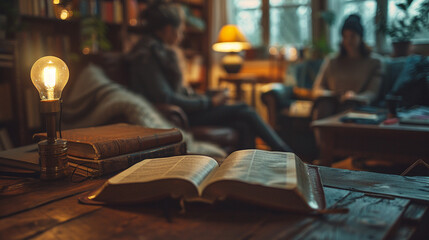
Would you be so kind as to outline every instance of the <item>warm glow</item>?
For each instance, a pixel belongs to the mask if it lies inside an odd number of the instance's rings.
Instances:
[[[239,52],[243,50],[243,49],[247,49],[250,48],[250,44],[249,43],[237,42],[223,42],[219,43],[215,43],[213,46],[213,50],[217,51],[218,52]]]
[[[289,61],[294,61],[298,60],[298,58],[299,54],[297,49],[293,47],[291,48],[290,48],[288,52],[287,57]]]
[[[276,47],[270,47],[269,50],[270,55],[274,56],[278,55],[278,51]]]
[[[281,49],[281,53],[285,58],[286,60],[291,61],[297,61],[299,57],[299,53],[297,48],[293,47],[284,47]]]
[[[69,16],[69,14],[67,10],[65,9],[64,8],[61,12],[60,17],[62,20],[66,20]]]
[[[43,69],[43,80],[45,85],[47,89],[48,99],[53,99],[54,97],[54,88],[56,84],[56,68],[51,66],[48,66]]]
[[[60,0],[53,0],[53,4],[59,4],[60,2]]]
[[[56,83],[56,68],[51,66],[48,66],[43,69],[43,75],[44,83],[47,88],[54,88]]]
[[[219,33],[217,41],[213,46],[213,50],[220,52],[239,52],[246,49],[249,49],[251,46],[247,41],[245,37],[241,32],[237,26],[233,25],[227,25],[223,26]]]
[[[137,19],[134,18],[129,20],[129,24],[132,26],[136,26],[137,24]]]
[[[39,93],[41,100],[49,100],[60,99],[63,90],[68,81],[69,75],[69,71],[67,65],[60,59],[56,57],[52,56],[49,56],[41,58],[34,63],[31,69],[31,79],[34,85],[37,89]]]
[[[88,47],[86,47],[82,49],[82,53],[85,55],[89,54],[90,52],[90,48]]]

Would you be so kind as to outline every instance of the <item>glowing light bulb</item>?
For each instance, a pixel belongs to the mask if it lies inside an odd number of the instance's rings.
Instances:
[[[56,57],[52,56],[47,56],[41,58],[34,63],[31,69],[31,78],[34,85],[39,92],[40,100],[53,100],[60,99],[63,90],[68,81],[69,77],[69,71],[67,65],[60,59]]]

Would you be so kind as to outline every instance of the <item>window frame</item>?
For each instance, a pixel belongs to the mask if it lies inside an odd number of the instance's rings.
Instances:
[[[265,46],[269,46],[270,44],[270,9],[275,8],[279,9],[282,8],[296,8],[301,6],[305,6],[309,7],[313,9],[313,0],[309,0],[308,3],[304,4],[294,3],[296,4],[283,4],[275,6],[270,6],[270,0],[261,0],[261,7],[262,13],[261,17],[262,33],[262,45],[260,46],[253,46],[251,47],[256,49]],[[310,35],[312,40],[314,38],[313,33],[314,33],[313,28],[313,22],[314,24],[313,15],[313,10],[312,9],[311,23],[311,31]],[[243,10],[254,10],[254,8],[249,8],[247,9],[243,8]]]
[[[337,31],[331,26],[326,26],[320,19],[319,13],[326,10],[329,10],[330,0],[309,0],[309,2],[305,4],[300,4],[298,3],[289,5],[287,4],[283,4],[276,6],[270,6],[270,0],[261,0],[262,16],[261,15],[262,35],[262,46],[254,46],[253,49],[257,49],[266,46],[270,46],[270,8],[293,8],[301,6],[307,6],[311,8],[311,41],[313,42],[323,36],[325,36],[331,48],[334,49],[334,46],[331,40],[331,31]],[[374,51],[381,54],[390,54],[392,49],[388,40],[389,37],[383,32],[375,30],[374,37],[375,35]],[[388,14],[389,0],[373,0],[376,4],[376,11],[374,21],[374,25],[377,26],[384,22],[388,22],[389,15]],[[360,2],[366,0],[350,0],[350,2]],[[429,42],[429,38],[428,40],[423,42]]]

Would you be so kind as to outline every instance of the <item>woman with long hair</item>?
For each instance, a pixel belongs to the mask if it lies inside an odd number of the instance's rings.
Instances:
[[[379,86],[381,78],[381,62],[377,59],[371,57],[371,53],[364,41],[364,29],[359,15],[353,14],[347,17],[341,29],[342,41],[340,45],[340,52],[336,57],[326,59],[312,88],[316,96],[336,96],[340,106],[335,106],[327,104],[321,104],[316,110],[314,118],[317,119],[325,117],[339,110],[343,110],[349,107],[364,104],[369,104],[375,99]]]

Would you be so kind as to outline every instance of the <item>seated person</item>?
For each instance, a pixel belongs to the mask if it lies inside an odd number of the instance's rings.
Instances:
[[[381,79],[381,61],[370,56],[370,51],[363,40],[364,30],[358,15],[352,14],[345,21],[341,30],[342,38],[339,55],[333,58],[325,60],[313,86],[313,94],[316,96],[336,96],[336,102],[325,101],[320,102],[313,114],[314,119],[324,118],[334,113],[339,110],[344,110],[357,104],[369,104],[375,99]],[[339,100],[339,108],[336,107]]]
[[[91,64],[85,67],[76,80],[71,82],[63,93],[64,101],[62,109],[62,117],[61,121],[63,129],[82,128],[122,122],[153,128],[157,128],[166,129],[176,127],[161,115],[143,96],[133,93],[108,77],[103,69],[95,65]],[[228,154],[217,146],[211,143],[199,141],[194,139],[192,134],[182,129],[182,133],[186,142],[187,150],[189,154],[198,154],[211,156],[217,158],[225,158]]]
[[[137,93],[141,94],[154,103],[164,103],[176,105],[182,108],[187,114],[191,125],[221,125],[234,127],[234,124],[247,126],[247,132],[239,131],[243,129],[236,129],[241,133],[253,132],[252,136],[253,146],[246,146],[249,148],[254,148],[254,136],[260,136],[273,150],[284,151],[291,151],[290,147],[285,143],[281,139],[260,117],[255,111],[245,104],[225,105],[227,98],[223,93],[214,94],[213,96],[193,94],[188,94],[185,90],[182,80],[182,76],[178,62],[177,56],[171,47],[179,44],[183,37],[184,24],[183,17],[183,13],[178,5],[158,1],[149,6],[141,15],[142,19],[145,24],[145,28],[140,40],[131,50],[129,54],[130,66],[130,88]]]

